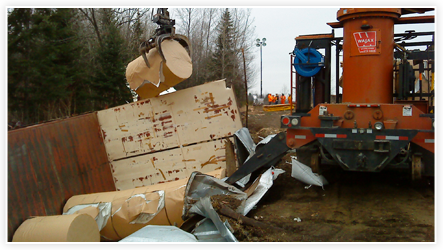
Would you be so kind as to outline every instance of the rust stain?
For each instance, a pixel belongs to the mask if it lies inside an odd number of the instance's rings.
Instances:
[[[209,97],[205,97],[203,100],[205,105],[205,107],[201,107],[194,109],[194,111],[203,110],[203,113],[213,113],[213,115],[205,117],[206,120],[216,117],[223,115],[220,113],[222,112],[228,116],[229,116],[229,111],[225,111],[225,109],[231,110],[232,115],[230,116],[234,122],[236,118],[236,115],[235,117],[236,111],[230,109],[231,105],[232,106],[233,102],[231,98],[229,97],[227,103],[222,105],[215,104],[214,97],[212,93],[209,93]],[[200,114],[200,112],[197,113]],[[208,123],[211,124],[211,122]]]
[[[127,137],[123,137],[122,140],[123,151],[126,152],[125,146],[126,138]]]
[[[165,138],[172,137],[173,136],[173,132],[165,132],[164,135]]]
[[[224,156],[216,156],[218,157],[212,156],[208,161],[202,164],[201,163],[201,167],[202,169],[205,165],[212,164],[217,164],[219,162],[224,162],[226,161],[226,157]]]
[[[182,162],[186,162],[197,161],[194,159],[187,159],[189,160],[184,159],[183,161],[182,159]]]
[[[149,135],[151,134],[147,131],[142,133],[137,134],[138,138],[147,137],[151,136]]]
[[[232,113],[231,117],[233,120],[234,121],[235,121],[235,117],[236,117],[234,110],[231,110],[231,115]]]
[[[156,168],[156,167],[154,163],[155,160],[154,159],[150,159],[151,162],[154,168],[155,170]],[[157,174],[158,176],[158,173]]]
[[[107,135],[105,131],[102,129],[103,140],[104,139],[105,140]]]
[[[222,116],[222,114],[218,114],[216,115],[205,117],[205,119],[210,119],[215,117]]]
[[[115,107],[114,112],[120,112],[120,108],[116,108]]]
[[[214,155],[212,156],[211,156],[207,162],[201,164],[201,168],[202,168],[207,165],[210,164],[217,164],[218,161],[216,156]]]
[[[174,173],[178,173],[181,171],[179,170],[171,170],[173,171],[170,170],[166,172],[169,174],[167,175],[170,175]]]
[[[161,121],[163,121],[167,119],[171,119],[172,117],[168,112],[167,114],[161,115],[159,119]]]
[[[233,103],[232,99],[231,98],[230,96],[228,99],[228,104],[230,107]]]
[[[210,138],[213,139],[215,139],[213,138],[217,135],[213,134],[210,134]]]
[[[144,113],[142,112],[140,112],[139,116],[138,114],[139,117],[144,116]]]
[[[172,120],[167,120],[169,121],[162,122],[161,125],[163,126],[168,123],[172,123]]]
[[[165,126],[162,128],[163,130],[164,131],[168,129],[171,129],[175,127],[171,124],[170,126],[165,127]]]
[[[128,130],[126,129],[122,129],[122,128],[127,126],[125,125],[119,125],[120,130],[123,132],[128,132]]]
[[[163,177],[164,179],[165,181],[166,179],[166,178],[162,170],[160,169],[158,169]]]

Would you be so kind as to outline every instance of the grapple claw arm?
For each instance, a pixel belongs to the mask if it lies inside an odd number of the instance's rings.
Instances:
[[[149,69],[150,67],[146,54],[153,48],[157,48],[158,51],[163,61],[167,62],[161,47],[162,42],[167,39],[172,39],[178,41],[186,50],[190,57],[192,53],[190,43],[186,36],[175,34],[175,20],[169,18],[169,13],[166,8],[159,8],[156,15],[154,15],[152,21],[158,24],[159,26],[154,32],[148,40],[141,43],[140,46],[139,51]]]

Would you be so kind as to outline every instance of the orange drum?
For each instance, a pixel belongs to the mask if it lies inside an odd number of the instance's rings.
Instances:
[[[401,13],[401,8],[341,8],[337,14],[337,18],[343,25],[343,103],[393,103],[393,69],[394,47],[394,21],[400,17]]]

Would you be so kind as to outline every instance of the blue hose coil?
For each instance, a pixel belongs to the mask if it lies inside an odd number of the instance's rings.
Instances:
[[[324,64],[324,58],[322,54],[316,50],[311,48],[307,48],[300,50],[297,48],[295,48],[294,51],[295,56],[294,61],[294,67],[298,74],[299,74],[305,77],[311,77],[315,75],[320,71]],[[309,64],[307,64],[308,62],[308,57],[309,59]]]

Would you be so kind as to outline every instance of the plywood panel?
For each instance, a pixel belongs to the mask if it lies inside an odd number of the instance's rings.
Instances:
[[[242,127],[240,116],[232,89],[227,89],[223,80],[214,82],[208,83],[192,88],[185,89],[177,92],[181,94],[180,98],[175,98],[173,107],[174,120],[177,125],[177,132],[182,144],[189,144],[202,141],[221,138],[232,135]]]
[[[153,98],[143,101],[141,101],[98,112],[98,117],[100,124],[108,157],[110,161],[127,157],[167,149],[179,146],[179,139],[176,135],[171,109],[167,102],[157,98]]]
[[[225,87],[225,82],[221,80],[178,91],[173,93],[97,112],[109,161],[126,158],[167,149],[230,136],[242,126],[233,91]]]
[[[182,179],[189,177],[192,172],[197,171],[205,173],[222,168],[226,168],[225,143],[225,139],[216,140],[187,146],[135,157],[119,160],[112,162],[112,170],[117,190],[124,190]]]

